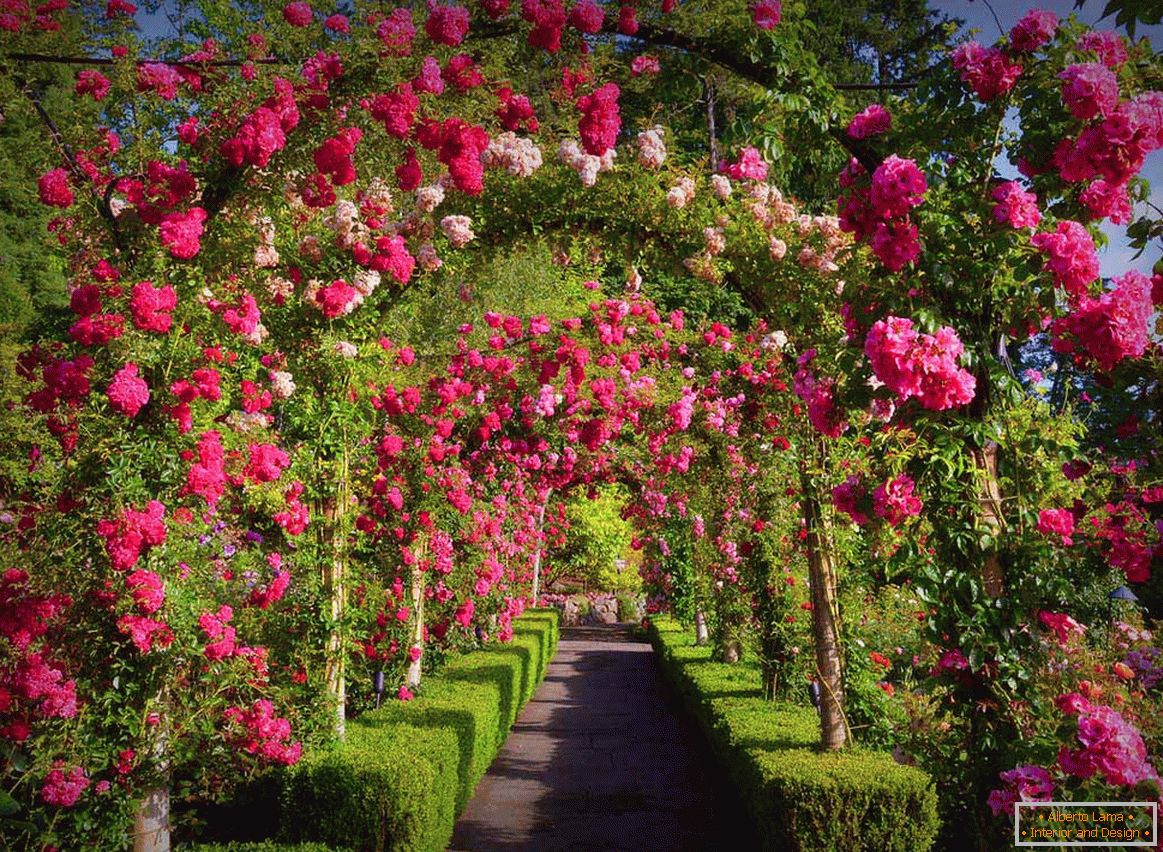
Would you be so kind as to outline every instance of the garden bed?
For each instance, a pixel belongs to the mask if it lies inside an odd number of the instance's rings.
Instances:
[[[557,646],[559,616],[555,610],[530,610],[513,622],[514,640],[460,656],[424,681],[417,697],[409,702],[393,701],[350,722],[344,743],[305,754],[301,762],[286,772],[282,791],[280,840],[288,845],[273,843],[203,846],[198,849],[297,849],[300,843],[327,844],[320,848],[374,850],[444,850],[451,837],[455,820],[505,740],[520,711],[543,678]]]
[[[732,664],[713,662],[711,648],[696,646],[692,637],[670,618],[653,618],[647,634],[658,656],[664,679],[677,691],[685,707],[692,713],[756,824],[765,848],[785,850],[910,850],[930,849],[938,829],[935,788],[928,776],[917,769],[900,765],[885,753],[854,749],[836,753],[818,752],[819,722],[813,708],[763,700],[758,666],[747,662]]]

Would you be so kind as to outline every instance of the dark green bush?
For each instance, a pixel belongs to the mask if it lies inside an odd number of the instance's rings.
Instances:
[[[673,620],[653,619],[649,632],[664,674],[696,718],[756,822],[766,848],[785,850],[887,850],[929,850],[938,830],[935,790],[929,776],[915,768],[900,766],[886,753],[855,749],[825,754],[817,749],[820,727],[813,708],[763,700],[758,665],[714,663],[709,647],[697,647]]]
[[[391,701],[349,723],[346,742],[307,755],[287,775],[282,804],[283,835],[290,840],[322,841],[349,850],[441,850],[446,847],[459,814],[507,736],[510,727],[544,675],[558,642],[558,613],[554,610],[533,610],[514,621],[514,640],[455,658],[423,682],[414,701]]]

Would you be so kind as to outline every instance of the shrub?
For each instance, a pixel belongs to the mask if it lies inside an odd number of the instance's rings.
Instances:
[[[335,852],[336,847],[328,844],[320,843],[286,844],[268,840],[252,842],[233,842],[206,844],[202,844],[186,847],[177,847],[181,849],[188,849],[192,852]]]
[[[818,720],[812,708],[763,700],[758,665],[745,663],[729,664],[713,662],[711,648],[697,647],[672,619],[662,618],[651,622],[649,634],[667,680],[674,686],[698,722],[756,822],[766,848],[801,850],[924,850],[932,846],[938,827],[935,792],[930,778],[918,769],[898,765],[888,754],[855,748],[837,753],[818,752]]]
[[[634,622],[638,621],[639,615],[638,601],[636,596],[628,594],[619,594],[617,597],[618,617],[619,622]]]
[[[555,610],[532,610],[513,622],[513,640],[456,658],[422,684],[413,702],[393,701],[349,723],[346,742],[308,754],[287,775],[282,804],[283,834],[287,839],[321,841],[343,848],[366,850],[443,850],[451,837],[456,816],[463,810],[476,786],[503,743],[522,706],[531,698],[557,646],[559,616]]]

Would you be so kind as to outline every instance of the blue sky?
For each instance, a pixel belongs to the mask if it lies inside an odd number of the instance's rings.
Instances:
[[[966,29],[975,28],[980,31],[976,38],[986,44],[994,43],[1001,34],[989,7],[994,11],[1006,33],[1031,7],[1051,11],[1064,18],[1075,11],[1073,0],[1043,0],[1032,2],[1015,2],[1011,0],[991,0],[988,4],[982,0],[933,0],[932,7],[964,20]],[[1163,253],[1157,243],[1151,246],[1137,259],[1133,259],[1134,251],[1127,245],[1124,228],[1107,224],[1103,228],[1111,243],[1099,252],[1101,274],[1105,277],[1121,274],[1132,267],[1147,273]],[[1163,209],[1163,150],[1158,150],[1148,157],[1141,175],[1151,183],[1151,202]],[[1106,0],[1088,0],[1076,13],[1080,21],[1101,28],[1113,29],[1113,16],[1102,22],[1098,20]],[[1136,38],[1147,37],[1157,51],[1163,44],[1163,26],[1139,27],[1136,31]],[[1139,207],[1136,211],[1136,215],[1146,212]]]

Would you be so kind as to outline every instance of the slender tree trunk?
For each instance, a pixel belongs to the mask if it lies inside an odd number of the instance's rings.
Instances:
[[[835,750],[844,746],[848,738],[844,707],[843,672],[836,595],[836,577],[833,551],[816,488],[809,475],[805,463],[801,461],[800,473],[802,494],[801,503],[807,534],[806,541],[812,609],[812,624],[818,677],[821,688],[820,704],[821,744],[824,749]],[[817,458],[823,460],[824,449],[816,443]]]
[[[331,626],[327,644],[325,683],[327,693],[335,708],[335,736],[344,740],[346,727],[346,690],[345,667],[346,658],[343,623],[346,611],[347,568],[346,551],[346,518],[349,508],[347,456],[344,452],[337,481],[335,497],[324,504],[324,536],[330,552],[323,561],[323,582],[329,598]]]
[[[762,664],[761,673],[765,701],[774,701],[776,695],[779,687],[778,678],[778,668],[772,663],[766,661]]]
[[[1004,527],[998,467],[999,446],[990,441],[984,448],[972,450],[972,455],[979,477],[979,519],[989,530],[993,542],[983,555],[983,562],[981,567],[983,588],[988,596],[995,599],[1001,597],[1005,590],[1004,570],[996,548]]]
[[[709,78],[704,78],[706,109],[709,143],[710,170],[713,175],[717,171],[719,161],[715,118],[715,104],[713,81]]]
[[[132,852],[167,852],[171,849],[170,834],[170,794],[168,783],[161,784],[145,792],[134,815],[132,835]],[[160,728],[150,749],[160,768],[168,775],[168,761],[166,757],[168,746],[168,736],[164,728]],[[163,707],[167,704],[164,689],[159,698]],[[168,723],[168,719],[164,719],[163,724]]]
[[[417,538],[415,552],[415,561],[412,567],[412,585],[411,589],[413,614],[412,645],[423,650],[424,644],[424,614],[425,578],[422,564],[427,555],[428,545],[428,535],[425,531]],[[422,676],[422,657],[409,663],[407,683],[410,688],[419,687]]]
[[[167,852],[171,849],[170,838],[170,796],[168,787],[160,786],[150,790],[140,802],[134,817],[132,851],[137,852]]]
[[[704,612],[701,608],[697,608],[695,615],[696,645],[701,646],[705,646],[709,640],[709,633]]]
[[[539,536],[537,548],[534,558],[533,570],[532,591],[533,606],[537,607],[540,596],[540,574],[542,555],[544,550],[543,541],[540,537],[543,531],[545,511],[551,492],[546,495],[540,506],[538,517],[538,530]]]

